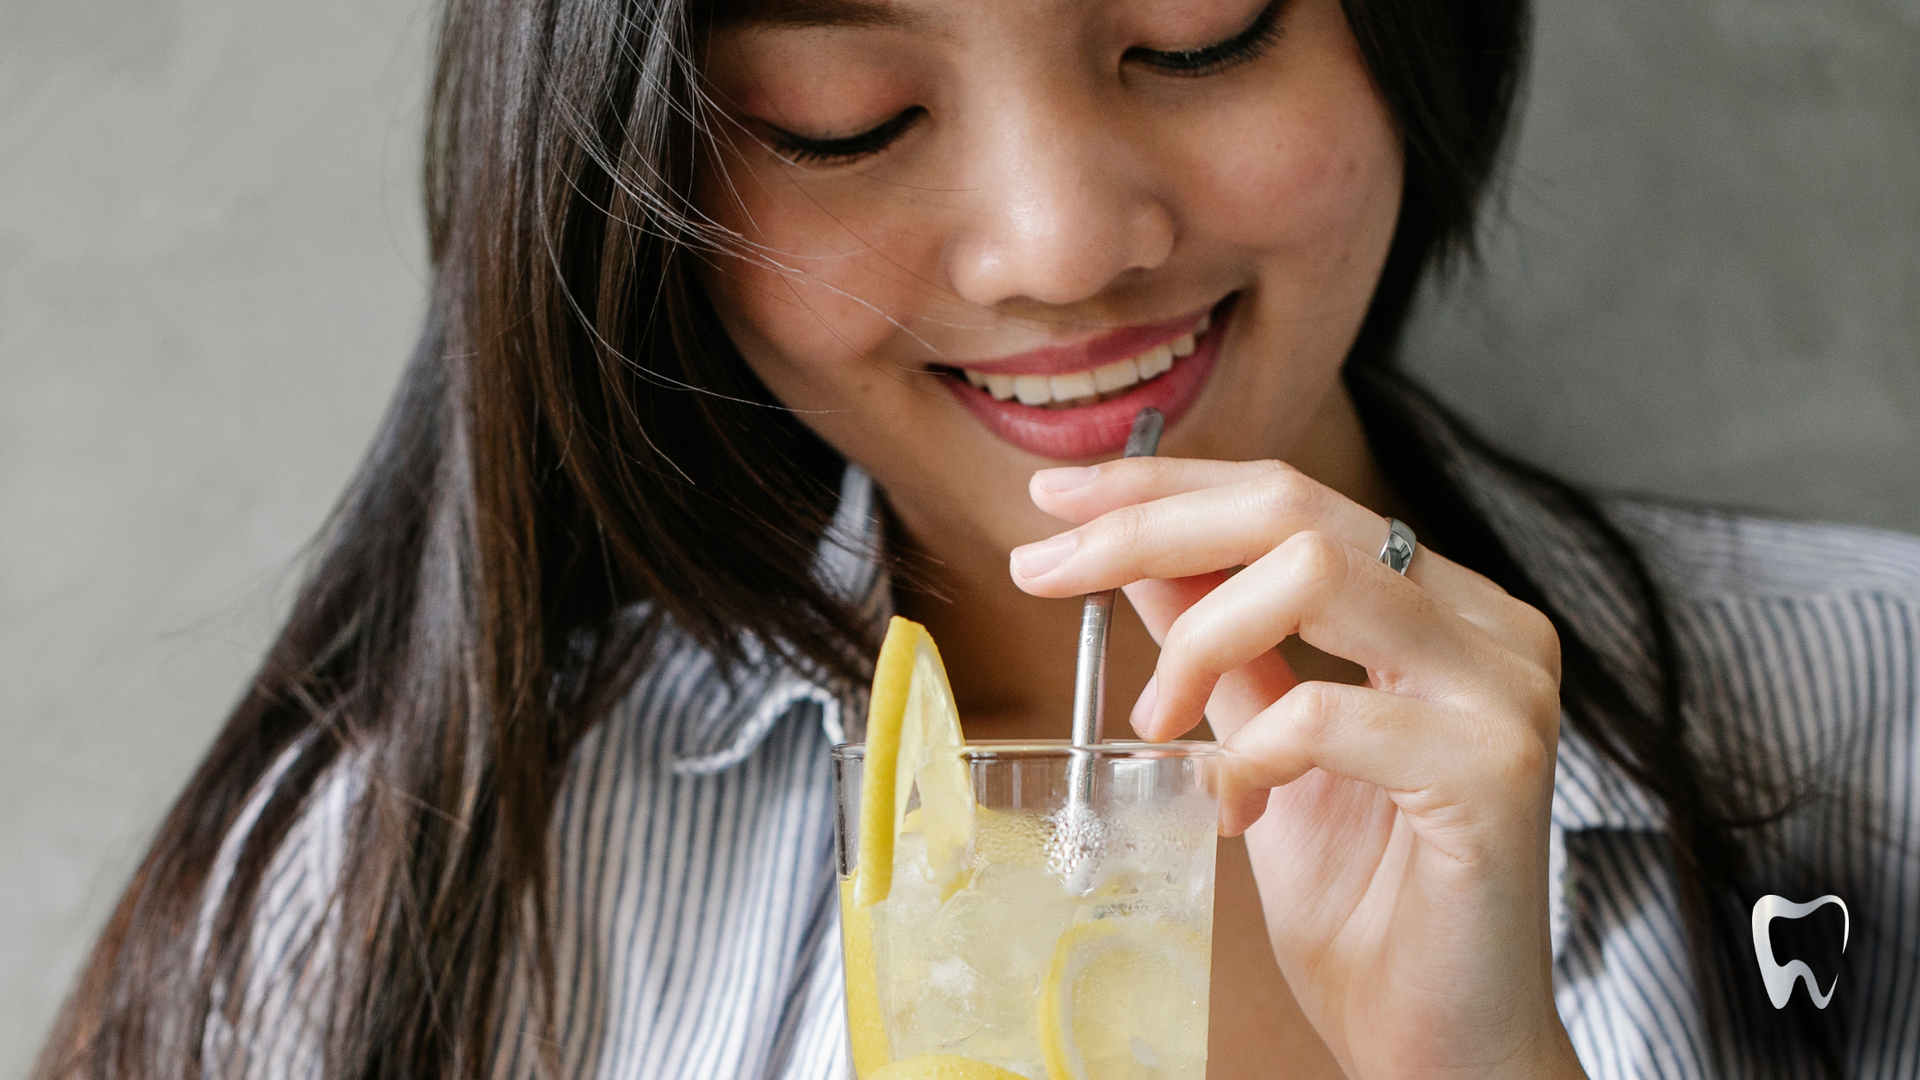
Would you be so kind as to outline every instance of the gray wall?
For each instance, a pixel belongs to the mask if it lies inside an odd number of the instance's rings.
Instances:
[[[1485,271],[1432,296],[1412,350],[1418,371],[1508,446],[1591,484],[1920,532],[1920,0],[1542,0],[1532,91],[1502,220],[1488,230]]]
[[[20,1074],[72,972],[165,804],[183,781],[283,610],[297,554],[342,484],[393,384],[422,307],[423,257],[413,175],[426,34],[419,1],[0,0],[0,746],[0,1076]],[[1920,11],[1916,0],[1545,0],[1535,80],[1503,219],[1488,229],[1486,268],[1431,296],[1412,346],[1417,369],[1511,448],[1595,484],[1920,531]]]
[[[392,388],[423,308],[424,244],[416,203],[416,139],[428,30],[413,0],[0,0],[0,748],[0,1079],[23,1074],[60,997],[150,834],[244,681],[286,601],[291,562],[337,495]]]

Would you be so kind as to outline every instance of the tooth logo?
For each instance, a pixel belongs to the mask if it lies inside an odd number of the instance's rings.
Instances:
[[[1774,958],[1768,926],[1774,918],[1799,919],[1828,904],[1839,904],[1843,917],[1843,936],[1841,950],[1844,954],[1850,927],[1850,916],[1843,900],[1835,895],[1829,894],[1807,903],[1794,903],[1778,895],[1768,894],[1757,901],[1752,910],[1751,924],[1756,959],[1771,1003],[1777,1009],[1783,1009],[1790,1000],[1795,982],[1803,979],[1816,1007],[1823,1009],[1829,1004],[1838,981],[1838,974],[1824,995],[1820,993],[1814,974],[1804,961],[1796,959],[1782,966]]]

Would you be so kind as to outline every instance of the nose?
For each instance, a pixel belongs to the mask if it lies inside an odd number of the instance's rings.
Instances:
[[[1167,199],[1154,182],[1148,155],[1117,135],[1125,127],[1061,105],[1063,94],[1007,94],[992,121],[982,123],[969,152],[967,213],[946,244],[947,275],[958,296],[972,303],[993,307],[1022,300],[1063,307],[1096,296],[1126,273],[1156,269],[1168,260],[1174,249],[1178,224]]]

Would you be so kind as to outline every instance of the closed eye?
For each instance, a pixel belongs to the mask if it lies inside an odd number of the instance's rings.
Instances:
[[[1201,77],[1231,68],[1261,55],[1271,43],[1280,36],[1280,19],[1286,0],[1271,0],[1256,16],[1249,26],[1224,41],[1188,50],[1158,50],[1136,47],[1127,50],[1122,60],[1135,60],[1168,74],[1183,77]]]
[[[783,158],[795,164],[840,164],[863,158],[884,150],[927,113],[923,107],[913,106],[882,123],[861,133],[841,138],[821,139],[799,135],[762,122],[774,150]]]

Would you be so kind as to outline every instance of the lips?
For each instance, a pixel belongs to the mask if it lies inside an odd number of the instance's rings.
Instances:
[[[1123,449],[1135,414],[1143,407],[1157,407],[1172,427],[1196,400],[1215,364],[1231,311],[1231,296],[1210,310],[1159,324],[1125,328],[1083,342],[1047,347],[1016,356],[941,369],[941,381],[963,406],[998,437],[1022,450],[1057,461],[1109,456]]]

